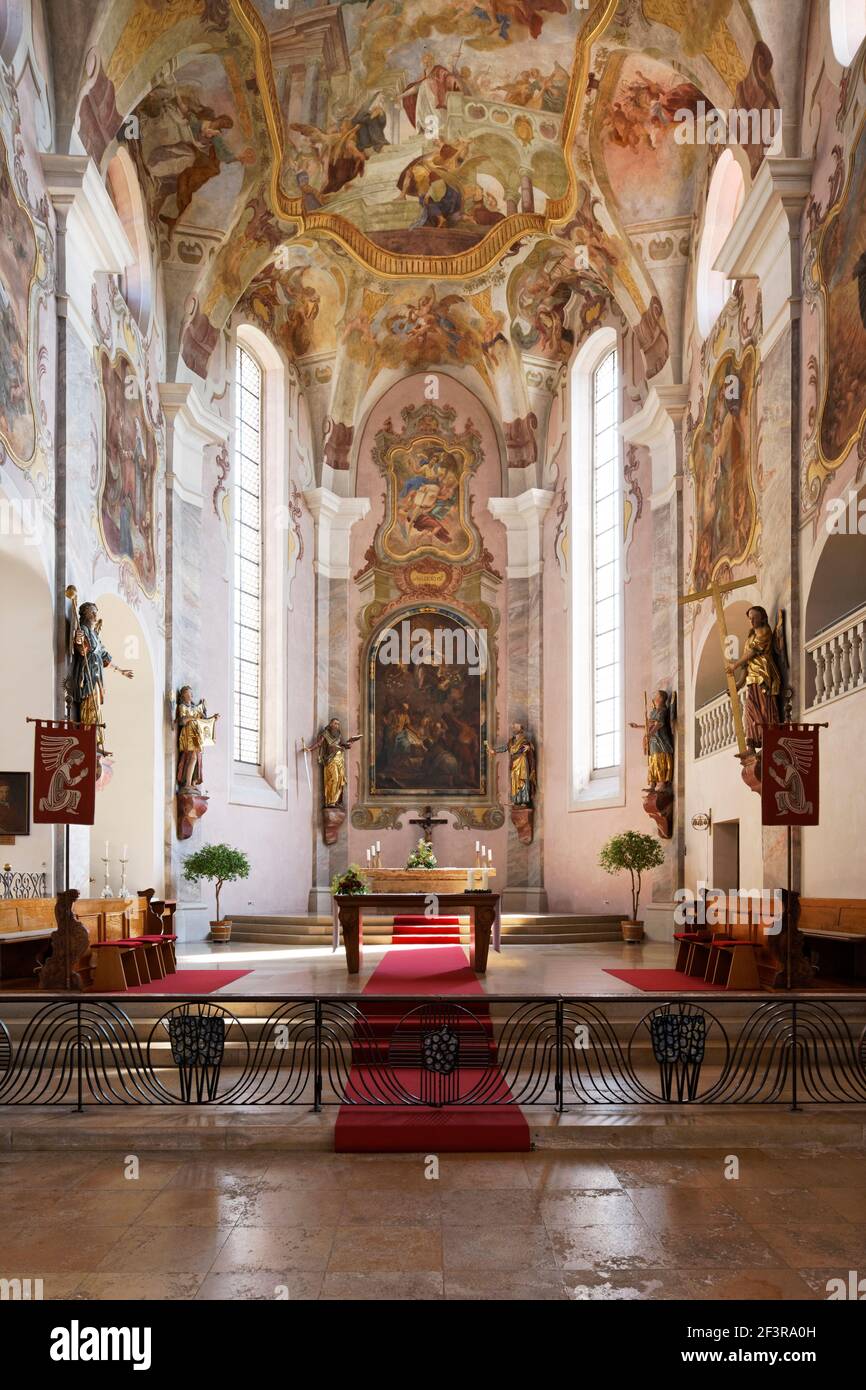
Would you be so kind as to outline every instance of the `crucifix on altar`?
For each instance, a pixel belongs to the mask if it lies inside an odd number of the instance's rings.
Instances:
[[[749,577],[720,584],[713,581],[705,590],[682,596],[677,601],[682,606],[709,597],[713,600],[725,668],[726,680],[738,750],[738,754],[741,758],[749,756],[749,749],[746,738],[737,686],[733,672],[729,669],[728,634],[726,626],[722,595],[726,592],[756,584],[756,576]]]
[[[432,829],[434,825],[447,824],[447,818],[438,818],[433,816],[431,806],[427,805],[418,817],[409,819],[409,824],[416,825],[422,828],[424,841],[429,844],[432,844]]]

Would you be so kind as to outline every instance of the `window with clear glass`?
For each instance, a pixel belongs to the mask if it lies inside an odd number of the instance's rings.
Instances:
[[[618,363],[615,348],[605,356],[594,371],[592,381],[592,771],[597,772],[618,768],[622,760],[622,591],[621,562],[622,538],[622,509],[619,480]]]
[[[234,498],[233,540],[234,544],[234,757],[237,762],[260,767],[262,756],[261,731],[263,550],[262,541],[263,381],[262,368],[249,351],[238,345],[236,359]]]

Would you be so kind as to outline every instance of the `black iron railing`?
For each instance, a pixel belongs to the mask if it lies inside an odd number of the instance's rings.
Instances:
[[[866,1104],[866,993],[766,996],[703,993],[696,997],[598,995],[549,997],[285,996],[35,996],[22,993],[0,995],[0,1105],[176,1105],[425,1106],[605,1106],[843,1103]]]
[[[7,870],[0,870],[0,899],[4,900],[15,899],[35,899],[48,897],[46,872],[30,872]]]

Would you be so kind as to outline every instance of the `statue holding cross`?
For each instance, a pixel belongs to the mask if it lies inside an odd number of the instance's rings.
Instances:
[[[762,728],[779,724],[778,700],[782,683],[776,640],[765,609],[756,605],[747,610],[751,626],[745,643],[744,656],[731,660],[730,640],[726,625],[722,597],[725,592],[756,584],[756,576],[720,584],[713,582],[705,590],[682,596],[678,601],[682,605],[710,597],[713,601],[725,666],[726,678],[739,757],[755,757],[763,742]],[[745,724],[740,704],[736,676],[743,669],[746,673]]]

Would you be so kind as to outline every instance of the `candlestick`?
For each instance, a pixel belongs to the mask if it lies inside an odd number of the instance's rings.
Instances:
[[[120,861],[121,867],[121,881],[119,891],[119,898],[125,898],[129,896],[126,880],[126,868],[128,861],[127,850],[127,846],[124,846],[124,854]]]
[[[475,848],[475,864],[478,868],[480,864],[481,846],[480,841],[476,841]]]
[[[104,884],[101,895],[102,899],[109,899],[113,897],[113,893],[110,885],[109,872],[109,865],[110,861],[107,854],[102,861],[104,865]]]

